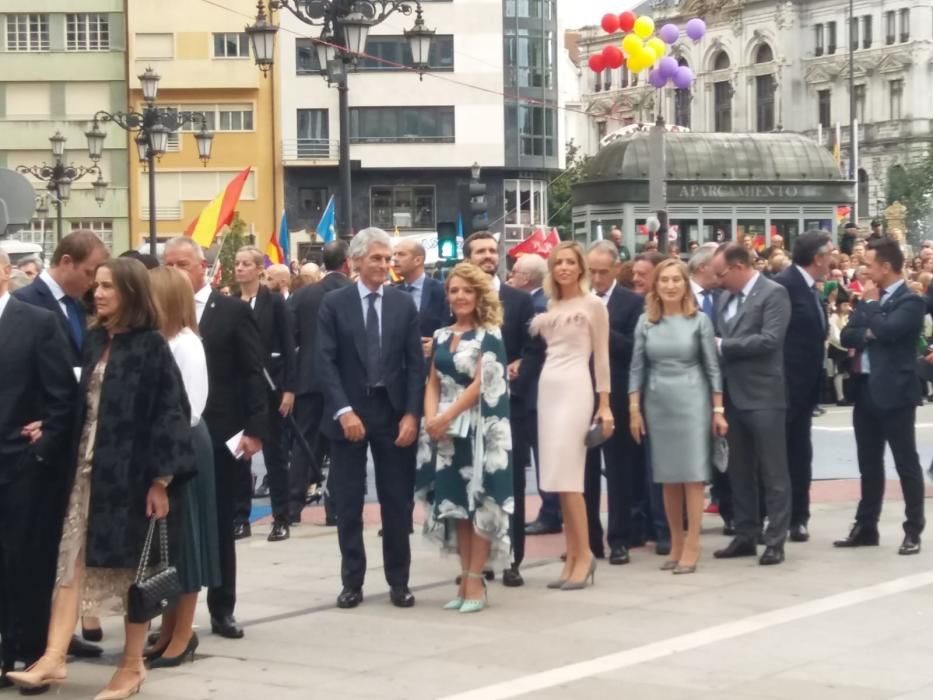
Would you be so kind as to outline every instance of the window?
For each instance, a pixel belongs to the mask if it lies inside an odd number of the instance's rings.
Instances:
[[[818,115],[819,123],[824,128],[831,128],[831,90],[821,90],[817,92],[818,102]]]
[[[167,33],[137,33],[135,36],[135,56],[139,59],[171,59],[174,55],[174,38],[173,34]]]
[[[308,38],[296,38],[296,73],[300,75],[320,73],[322,69],[316,48],[312,40]]]
[[[856,17],[852,17],[849,22],[850,46],[853,51],[858,50],[859,46],[859,19]]]
[[[732,128],[731,118],[732,110],[732,97],[734,93],[733,89],[729,81],[719,81],[714,84],[714,130],[717,132],[731,132]]]
[[[900,42],[905,43],[909,41],[910,33],[910,12],[909,8],[905,8],[898,11],[900,28]]]
[[[603,89],[607,91],[612,88],[612,69],[606,68],[603,73]]]
[[[506,28],[505,33],[505,61],[507,70],[506,87],[528,87],[551,88],[555,85],[554,72],[557,61],[554,55],[554,32],[523,28]]]
[[[602,89],[602,72],[594,73],[593,72],[594,80],[594,92],[600,92]]]
[[[773,130],[775,125],[775,111],[774,113],[776,83],[772,74],[756,76],[756,124],[758,132],[769,132]]]
[[[825,53],[824,30],[824,25],[821,23],[817,23],[814,28],[815,32],[814,40],[815,38],[814,51],[815,56],[821,56]]]
[[[104,243],[108,249],[113,249],[113,229],[112,220],[107,219],[105,220],[71,220],[71,231],[82,230],[89,230],[94,232]]]
[[[402,228],[431,230],[435,229],[435,191],[433,186],[373,186],[370,191],[371,209],[371,225],[390,231],[396,227]]]
[[[902,118],[902,103],[904,83],[903,79],[897,79],[889,81],[889,118],[894,121]]]
[[[691,124],[691,108],[690,108],[692,96],[690,90],[675,89],[674,96],[674,119],[676,125],[690,128]],[[677,61],[679,66],[689,67],[687,61],[682,58]]]
[[[713,71],[725,70],[729,68],[731,64],[728,54],[723,49],[716,54],[713,64]]]
[[[547,182],[543,180],[521,179],[505,179],[504,184],[505,235],[506,242],[521,241],[533,231],[535,227],[548,225],[548,209]]]
[[[7,14],[6,18],[7,28],[7,51],[46,51],[50,50],[49,31],[49,19],[47,14]]]
[[[350,135],[351,143],[391,143],[420,142],[452,143],[455,139],[454,122],[454,106],[444,107],[369,107],[351,108],[350,113]]]
[[[300,207],[303,213],[307,213],[315,215],[319,218],[322,214],[329,198],[327,187],[319,187],[317,188],[299,188],[298,192]]]
[[[772,62],[774,60],[772,48],[767,44],[761,44],[756,51],[755,58],[755,63],[759,64]]]
[[[236,108],[230,108],[221,106],[218,111],[217,131],[252,131],[254,127],[253,124],[253,112],[251,107],[246,109]]]
[[[873,40],[872,31],[872,15],[866,15],[862,17],[862,46],[865,50],[871,48]]]
[[[837,32],[836,30],[837,26],[835,21],[827,23],[827,46],[826,53],[830,55],[835,54],[837,47]]]
[[[885,44],[890,45],[894,44],[896,39],[896,15],[895,11],[889,11],[885,13]]]
[[[866,84],[855,85],[855,90],[854,94],[855,98],[855,108],[856,118],[860,123],[864,124],[866,120]]]
[[[373,58],[364,57],[359,60],[359,71],[404,70],[402,67],[415,68],[409,41],[405,36],[370,35],[367,39],[365,52]],[[428,58],[428,67],[432,70],[454,70],[454,40],[453,35],[435,35],[432,40]]]
[[[213,35],[214,43],[214,58],[249,58],[250,54],[248,34],[244,33],[216,33]]]
[[[518,122],[521,156],[544,157],[552,157],[556,155],[555,147],[556,129],[555,110],[535,105],[519,104],[518,109]]]
[[[299,158],[328,158],[330,154],[329,129],[329,117],[327,109],[297,109],[297,153]]]
[[[505,0],[505,16],[511,18],[522,18],[551,19],[555,17],[554,0]]]
[[[67,14],[66,19],[66,51],[105,51],[110,49],[109,32],[109,15],[96,13],[92,14],[86,13],[82,14]]]

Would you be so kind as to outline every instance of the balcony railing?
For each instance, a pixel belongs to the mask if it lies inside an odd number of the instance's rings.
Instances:
[[[180,206],[157,206],[155,210],[156,218],[158,220],[181,220],[181,207]],[[141,218],[145,220],[149,220],[150,211],[148,206],[141,206]]]
[[[282,141],[283,157],[284,162],[295,161],[322,161],[333,162],[339,160],[339,140],[304,138],[286,139]]]

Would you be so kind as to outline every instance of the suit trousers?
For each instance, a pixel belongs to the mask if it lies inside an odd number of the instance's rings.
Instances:
[[[526,471],[531,465],[531,452],[532,448],[530,422],[538,420],[535,412],[526,412],[523,405],[513,398],[511,423],[512,427],[512,463],[514,510],[511,519],[512,565],[517,569],[523,561],[525,551]]]
[[[649,443],[650,438],[646,437],[640,445],[634,444],[632,454],[632,493],[634,494],[632,512],[632,546],[641,546],[646,540],[663,541],[670,541],[670,534],[663,505],[663,490],[660,484],[654,484],[651,465]]]
[[[376,488],[381,511],[383,560],[386,580],[391,587],[408,585],[411,559],[410,542],[417,442],[404,449],[395,445],[401,417],[392,406],[385,391],[378,391],[361,401],[355,409],[366,430],[365,440],[355,443],[339,438],[332,441],[333,483],[339,497],[335,502],[339,544],[342,558],[341,573],[343,586],[354,590],[363,588],[366,572],[366,559],[363,535],[363,510],[366,486],[367,462],[367,447],[372,451]]]
[[[874,402],[866,377],[860,376],[856,382],[856,398],[853,414],[853,421],[861,481],[861,496],[856,515],[856,522],[866,526],[876,528],[881,513],[885,484],[884,452],[886,443],[890,446],[903,492],[906,519],[903,525],[904,533],[920,536],[925,526],[924,503],[924,480],[916,448],[915,425],[916,407],[910,406],[884,411]]]
[[[221,584],[208,590],[207,600],[210,613],[213,618],[222,618],[229,615],[233,615],[236,601],[236,553],[234,535],[234,515],[236,498],[237,476],[244,463],[248,466],[248,460],[238,460],[230,453],[223,438],[212,434],[212,444],[214,456],[218,541],[221,570]]]
[[[319,470],[322,465],[328,442],[320,431],[323,414],[323,395],[316,393],[308,393],[297,396],[295,401],[294,416],[297,425],[311,449]],[[307,491],[315,474],[315,465],[310,461],[296,438],[292,444],[289,472],[289,514],[292,519],[299,519],[304,506]]]
[[[611,437],[599,448],[588,450],[585,475],[585,490],[590,546],[594,554],[603,554],[603,529],[600,517],[602,465],[605,464],[608,513],[606,536],[610,549],[632,546],[633,534],[634,477],[633,472],[634,443],[628,430],[616,430]],[[628,421],[625,416],[621,416],[618,425],[627,425]]]
[[[762,516],[759,505],[759,488],[763,489],[768,518],[768,526],[765,532],[765,545],[783,547],[790,524],[791,503],[790,480],[787,465],[785,429],[786,413],[784,409],[739,410],[726,398],[726,415],[729,424],[728,443],[730,448],[728,470],[733,498],[737,536],[752,543],[756,542]]]
[[[528,434],[536,472],[536,480],[541,501],[541,505],[536,520],[548,526],[560,527],[562,523],[562,516],[560,506],[559,494],[544,491],[540,487],[540,463],[538,441],[537,410],[530,412],[527,424]]]
[[[806,525],[810,517],[810,490],[812,479],[812,466],[813,452],[811,435],[813,406],[798,406],[793,411],[788,409],[786,423],[787,459],[791,488],[791,525]]]
[[[717,469],[714,469],[711,481],[711,496],[718,506],[720,516],[724,523],[729,523],[734,521],[734,510],[731,489],[727,472],[721,472]]]
[[[288,523],[289,507],[289,480],[288,451],[286,419],[281,416],[278,410],[281,400],[281,394],[270,392],[267,422],[267,435],[263,443],[262,453],[266,469],[266,476],[273,516],[276,521]],[[237,472],[235,523],[249,523],[252,509],[253,487],[252,460],[241,460]]]

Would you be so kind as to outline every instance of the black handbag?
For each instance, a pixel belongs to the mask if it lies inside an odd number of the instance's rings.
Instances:
[[[127,596],[127,618],[130,623],[144,623],[172,609],[177,604],[179,596],[183,593],[180,579],[176,568],[169,565],[167,524],[165,519],[158,520],[154,515],[150,521],[148,531],[134,582],[130,585]],[[159,569],[147,577],[145,573],[149,564],[152,542],[157,521],[159,526],[160,548],[161,560]]]

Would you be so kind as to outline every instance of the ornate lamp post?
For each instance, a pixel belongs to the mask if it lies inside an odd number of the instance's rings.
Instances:
[[[156,255],[157,248],[155,192],[155,160],[167,151],[169,135],[188,125],[200,125],[200,129],[195,135],[199,157],[205,167],[211,155],[213,134],[207,130],[207,116],[201,112],[180,111],[155,105],[160,77],[149,67],[139,78],[145,104],[141,112],[134,111],[111,113],[100,111],[95,114],[91,127],[86,133],[89,157],[96,162],[101,158],[106,133],[100,127],[101,122],[112,122],[127,132],[136,133],[135,141],[140,161],[147,163],[149,191],[149,240],[150,254]]]
[[[63,238],[63,228],[62,207],[70,198],[72,184],[90,173],[97,173],[97,179],[93,184],[94,196],[99,206],[103,203],[109,183],[103,179],[102,171],[96,158],[90,167],[64,163],[66,138],[57,131],[49,138],[53,160],[51,166],[44,163],[40,166],[17,166],[16,171],[29,175],[45,183],[56,206],[56,235],[58,243]],[[48,210],[47,204],[44,211],[47,216]]]
[[[336,84],[339,95],[339,175],[340,185],[338,226],[343,236],[348,237],[353,233],[350,160],[349,111],[347,72],[349,68],[355,69],[360,56],[364,54],[369,31],[394,13],[407,16],[414,13],[416,17],[413,28],[403,31],[410,47],[414,68],[423,73],[428,67],[430,47],[435,31],[427,28],[423,19],[421,0],[269,0],[269,11],[286,10],[306,24],[322,28],[319,37],[314,40],[322,74],[330,84]],[[256,64],[265,75],[274,62],[274,41],[278,28],[267,15],[264,0],[258,0],[256,23],[245,28],[250,37]]]

